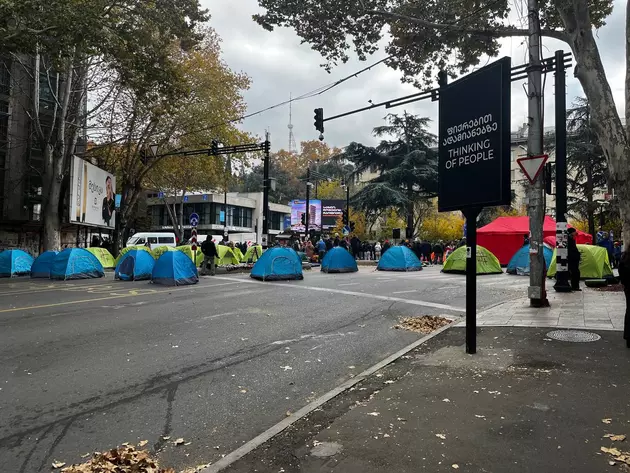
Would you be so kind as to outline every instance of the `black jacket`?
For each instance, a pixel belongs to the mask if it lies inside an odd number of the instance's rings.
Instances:
[[[212,240],[208,239],[206,239],[201,245],[201,250],[205,257],[217,257],[218,255],[217,250],[215,244]]]
[[[622,255],[619,265],[618,269],[619,273],[619,278],[621,283],[626,289],[630,289],[630,266],[628,266],[628,262],[626,260],[625,255]]]
[[[568,252],[568,262],[569,266],[577,267],[580,263],[581,256],[576,243],[573,238],[569,238],[567,246]]]

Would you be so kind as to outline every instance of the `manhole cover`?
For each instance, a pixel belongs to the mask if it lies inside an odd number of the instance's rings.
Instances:
[[[560,341],[573,342],[592,342],[600,340],[601,338],[598,334],[590,332],[575,330],[555,330],[547,333],[547,337]]]

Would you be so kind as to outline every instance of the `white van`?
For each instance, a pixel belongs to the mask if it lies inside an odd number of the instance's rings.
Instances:
[[[161,246],[177,247],[176,237],[174,233],[156,232],[142,232],[134,234],[126,243],[126,246],[147,246],[147,241],[151,249]]]

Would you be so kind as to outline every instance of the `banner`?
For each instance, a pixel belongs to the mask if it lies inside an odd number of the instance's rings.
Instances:
[[[116,206],[115,202],[116,188],[116,177],[84,160],[74,156],[72,160],[71,171],[70,202],[70,216],[69,221],[72,223],[113,229],[115,225],[115,218]]]
[[[306,200],[295,200],[290,202],[291,210],[291,230],[298,232],[305,232],[305,226],[302,222],[302,216],[306,217]],[[322,202],[319,200],[309,200],[309,230],[321,231],[322,219]]]

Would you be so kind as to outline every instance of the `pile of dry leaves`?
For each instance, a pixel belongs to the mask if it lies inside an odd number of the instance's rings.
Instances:
[[[452,322],[451,320],[437,316],[416,316],[414,317],[408,317],[401,319],[399,324],[396,325],[392,328],[398,329],[402,329],[425,334],[428,334]]]
[[[623,292],[624,288],[623,285],[619,284],[614,284],[603,287],[597,288],[596,289],[597,291],[604,292]]]
[[[630,452],[626,452],[622,451],[617,448],[608,448],[603,446],[599,448],[601,452],[611,455],[614,458],[608,462],[611,466],[620,463],[630,465]],[[607,434],[603,436],[613,442],[624,442],[626,439],[626,434]],[[613,419],[602,419],[602,423],[610,424]]]
[[[149,442],[143,441],[136,447],[126,443],[119,447],[115,448],[103,453],[97,452],[93,454],[91,459],[81,464],[69,466],[64,468],[65,463],[57,461],[53,462],[52,466],[56,469],[61,468],[61,473],[175,473],[174,469],[163,469],[159,467],[156,461],[150,458],[149,453],[145,450],[136,449],[144,446]]]

